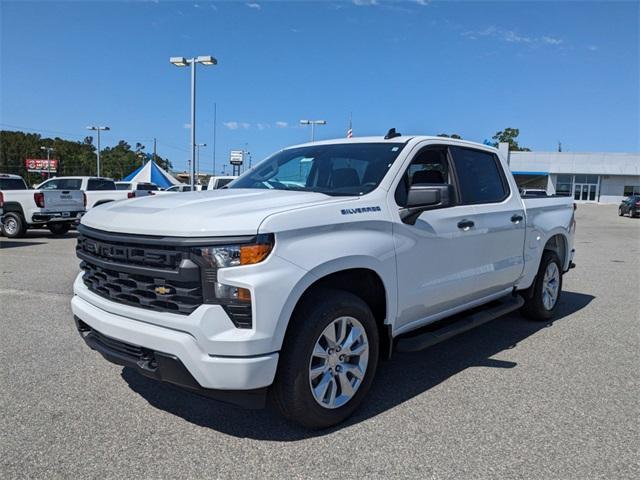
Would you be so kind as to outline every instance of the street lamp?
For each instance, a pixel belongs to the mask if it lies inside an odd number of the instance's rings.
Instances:
[[[311,142],[314,142],[314,135],[315,125],[325,125],[328,123],[324,120],[300,120],[300,125],[311,125]]]
[[[196,154],[197,152],[196,159],[196,183],[199,183],[199,152],[201,147],[206,147],[207,145],[206,143],[202,143],[200,144],[196,144]]]
[[[50,178],[51,169],[50,168],[50,152],[56,150],[52,147],[49,147],[41,146],[40,149],[47,152],[47,165],[48,173],[47,178]]]
[[[185,67],[191,64],[191,156],[190,183],[194,191],[195,189],[196,148],[195,133],[195,110],[196,88],[196,65],[198,63],[209,66],[217,64],[217,60],[211,56],[199,56],[188,59],[184,57],[171,57],[169,62],[178,67]]]
[[[109,131],[111,127],[105,126],[88,126],[87,129],[93,131],[97,131],[97,171],[96,176],[100,177],[100,131]]]

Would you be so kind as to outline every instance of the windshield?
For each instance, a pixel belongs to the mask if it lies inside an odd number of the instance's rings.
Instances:
[[[317,192],[337,196],[354,196],[369,193],[377,187],[404,146],[404,143],[359,143],[307,146],[283,150],[268,158],[225,187],[232,189],[242,188],[269,189]]]

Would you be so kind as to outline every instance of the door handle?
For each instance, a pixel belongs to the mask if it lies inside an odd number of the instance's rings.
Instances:
[[[518,214],[514,214],[511,218],[511,222],[514,223],[518,223],[523,220],[523,216]]]
[[[467,230],[474,226],[475,224],[473,221],[469,220],[461,220],[457,225],[459,229]]]

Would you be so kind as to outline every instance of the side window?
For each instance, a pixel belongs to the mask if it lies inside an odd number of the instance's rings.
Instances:
[[[451,179],[446,147],[428,147],[421,151],[415,156],[404,175],[395,193],[396,202],[401,206],[406,204],[408,189],[413,185],[421,184],[440,185],[452,183]]]
[[[462,203],[467,204],[491,203],[500,202],[508,196],[508,187],[502,171],[496,156],[489,152],[454,146],[451,150],[457,175],[461,199]]]
[[[102,179],[89,179],[87,183],[87,190],[90,191],[116,190],[115,184],[112,180]]]

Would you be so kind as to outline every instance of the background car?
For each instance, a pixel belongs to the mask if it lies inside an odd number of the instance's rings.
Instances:
[[[640,215],[640,195],[635,195],[624,199],[621,203],[619,207],[618,212],[619,216],[627,215],[627,213],[630,217],[634,217]]]

